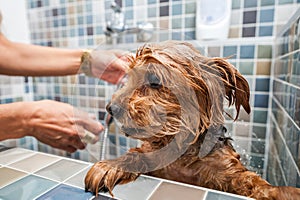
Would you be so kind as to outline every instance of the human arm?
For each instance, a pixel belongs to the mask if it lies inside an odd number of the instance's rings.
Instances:
[[[7,104],[0,104],[0,140],[19,138],[26,136],[32,136],[40,141],[53,147],[72,152],[76,151],[78,149],[83,149],[86,145],[82,139],[85,134],[85,130],[87,130],[95,135],[93,143],[98,140],[98,135],[103,129],[102,125],[93,119],[86,113],[73,108],[71,105],[59,102],[48,100],[41,100],[43,101],[29,102],[18,102]]]
[[[9,75],[32,76],[52,76],[73,75],[82,72],[81,68],[82,58],[84,54],[84,50],[80,49],[63,49],[59,48],[42,46],[20,43],[10,41],[7,39],[0,33],[0,74]],[[95,77],[100,78],[111,83],[117,83],[124,74],[127,66],[127,62],[125,52],[113,50],[98,50],[91,52],[91,75]]]

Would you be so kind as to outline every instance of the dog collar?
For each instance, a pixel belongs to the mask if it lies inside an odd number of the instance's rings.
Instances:
[[[202,143],[200,147],[199,153],[199,157],[202,158],[204,157],[213,151],[224,146],[226,141],[229,139],[231,139],[230,137],[226,137],[225,135],[227,131],[227,130],[222,124],[221,126],[217,126],[209,127],[204,133],[202,139]]]

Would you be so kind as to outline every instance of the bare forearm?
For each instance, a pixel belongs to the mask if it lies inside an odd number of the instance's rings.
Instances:
[[[0,59],[0,74],[12,75],[35,76],[49,76],[70,75],[78,73],[81,61],[81,56],[83,53],[83,51],[79,49],[77,50],[63,49],[48,47],[26,44],[11,42],[7,40],[4,36],[0,34],[0,48],[1,52]]]
[[[26,109],[31,106],[25,105],[28,103],[21,102],[17,102],[15,103],[5,104],[1,104],[0,107],[0,141],[3,140],[7,139],[20,138],[25,136],[27,131],[26,125],[26,121],[27,119],[23,114]]]

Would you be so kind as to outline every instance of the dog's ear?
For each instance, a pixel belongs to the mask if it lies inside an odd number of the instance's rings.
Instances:
[[[251,110],[249,102],[250,98],[250,91],[248,83],[246,79],[240,74],[238,70],[225,59],[221,58],[210,58],[206,64],[216,70],[217,70],[217,73],[221,78],[225,88],[225,94],[230,106],[234,104],[235,104],[236,112],[237,110],[235,120],[237,119],[240,111],[240,109],[241,105],[248,114],[252,111]]]

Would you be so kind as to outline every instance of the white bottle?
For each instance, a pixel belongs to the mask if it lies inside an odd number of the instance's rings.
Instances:
[[[196,40],[205,40],[224,39],[228,38],[228,35],[230,22],[232,2],[231,0],[197,0],[196,21]]]

